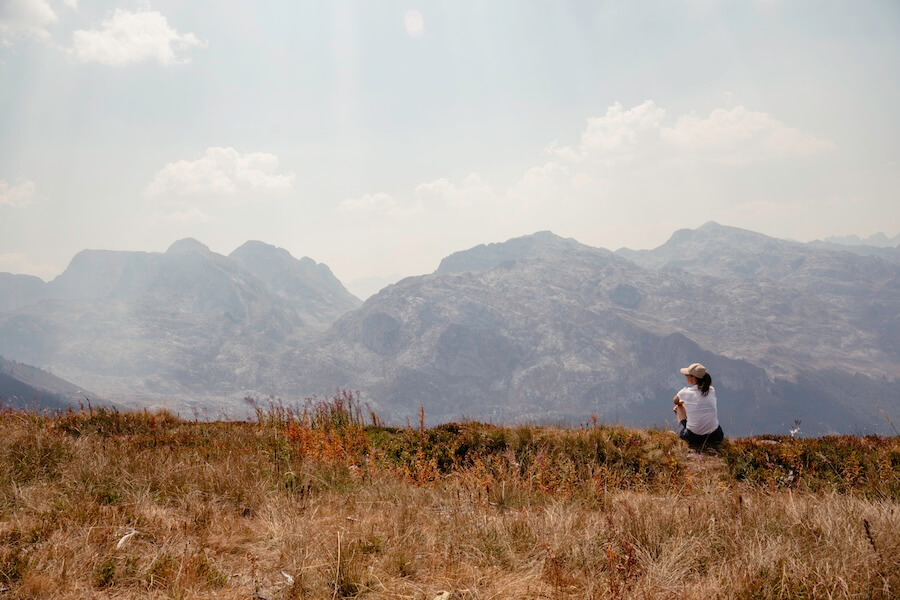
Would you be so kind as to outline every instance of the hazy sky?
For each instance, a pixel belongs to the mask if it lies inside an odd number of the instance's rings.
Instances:
[[[248,239],[260,239],[328,264],[342,281],[432,272],[442,257],[456,250],[548,229],[594,246],[643,248],[659,245],[676,229],[713,221],[804,241],[836,234],[899,233],[900,219],[900,2],[801,0],[530,1],[207,1],[0,0],[0,270],[51,279],[83,248],[163,251],[175,240],[192,236],[225,255]]]

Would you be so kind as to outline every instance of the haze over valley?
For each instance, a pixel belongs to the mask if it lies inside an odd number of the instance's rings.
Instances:
[[[900,266],[895,255],[879,256],[786,241],[710,222],[695,230],[679,230],[663,245],[650,251],[602,250],[545,231],[448,255],[431,274],[403,279],[361,303],[344,288],[327,266],[261,242],[249,241],[225,257],[192,239],[180,240],[163,253],[84,251],[52,282],[5,274],[0,279],[0,356],[40,367],[90,390],[100,398],[133,407],[165,406],[184,414],[239,418],[246,414],[243,397],[276,398],[289,402],[330,394],[336,387],[356,390],[383,419],[400,423],[423,405],[430,423],[471,418],[496,422],[582,422],[596,414],[602,421],[647,426],[666,422],[673,391],[680,387],[679,367],[700,360],[714,373],[723,425],[735,434],[784,433],[799,419],[805,433],[887,432],[900,415]]]

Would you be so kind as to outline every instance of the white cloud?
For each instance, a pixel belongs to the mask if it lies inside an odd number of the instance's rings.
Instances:
[[[528,169],[512,186],[498,192],[494,187],[477,173],[470,174],[458,184],[443,178],[430,182],[419,184],[415,189],[415,197],[423,201],[422,208],[431,211],[443,209],[456,209],[475,210],[495,208],[507,210],[512,206],[520,208],[526,205],[536,205],[548,200],[566,200],[560,197],[561,192],[576,184],[569,167],[559,162],[552,161]],[[579,179],[581,185],[587,184]]]
[[[70,52],[80,62],[96,62],[107,65],[118,66],[145,61],[157,61],[164,65],[169,65],[190,62],[185,54],[190,48],[206,46],[192,33],[181,33],[170,27],[165,16],[156,11],[131,12],[126,10],[117,9],[112,16],[103,22],[100,30],[76,30],[73,34],[73,46]]]
[[[666,124],[666,111],[650,100],[627,110],[618,102],[608,108],[604,117],[589,118],[578,147],[574,148],[553,142],[546,151],[564,161],[574,162],[588,159],[610,165],[628,160],[649,161],[670,158],[687,158],[734,164],[746,164],[758,161],[806,156],[833,149],[833,143],[790,127],[764,112],[751,111],[743,106],[714,109],[707,118],[691,114],[681,116],[670,126]]]
[[[55,12],[46,0],[0,0],[0,45],[10,45],[15,38],[28,37],[44,40],[49,38],[48,26],[56,22],[57,18]]]
[[[416,38],[421,37],[424,33],[424,19],[422,13],[417,10],[408,10],[404,16],[404,25],[405,29],[410,36]]]
[[[549,162],[539,166],[532,167],[525,172],[516,185],[518,191],[526,196],[533,196],[543,191],[552,191],[568,181],[570,172],[567,167],[557,162]]]
[[[62,0],[62,3],[69,8],[74,10],[78,8],[78,0]]]
[[[35,194],[35,186],[33,182],[27,180],[11,185],[0,179],[0,206],[9,206],[14,207],[25,206],[33,201]]]
[[[462,180],[440,178],[417,185],[406,193],[377,193],[346,200],[339,207],[343,216],[358,216],[346,223],[355,236],[377,231],[429,240],[445,239],[447,230],[456,232],[455,244],[478,243],[549,229],[588,243],[615,248],[625,244],[639,231],[658,234],[660,244],[672,230],[712,220],[734,224],[764,222],[771,215],[784,215],[788,220],[802,212],[802,207],[782,206],[793,202],[792,194],[771,171],[771,160],[787,161],[808,157],[830,159],[827,152],[834,144],[786,125],[771,115],[742,107],[712,110],[707,116],[672,115],[651,100],[629,108],[617,103],[609,107],[602,116],[589,119],[575,144],[555,143],[546,148],[551,158],[524,169],[520,176],[501,186],[474,174]],[[758,211],[757,221],[750,219]]]
[[[207,149],[204,157],[193,161],[183,160],[170,163],[157,172],[148,186],[146,192],[149,196],[211,194],[232,195],[237,193],[254,191],[273,192],[291,189],[296,178],[293,173],[277,173],[279,162],[278,157],[272,154],[259,152],[246,154],[241,154],[232,148],[212,147]]]
[[[590,157],[603,160],[621,159],[647,149],[648,145],[658,142],[666,110],[659,108],[653,101],[649,100],[633,108],[626,110],[617,102],[608,108],[604,116],[589,118],[586,129],[581,136],[579,148],[574,149],[554,142],[547,148],[548,152],[564,160],[575,161]]]
[[[419,184],[415,189],[416,194],[426,197],[433,197],[444,198],[452,196],[458,193],[458,189],[456,185],[451,183],[447,178],[441,178],[431,182]]]
[[[706,118],[690,115],[681,116],[672,128],[661,129],[662,140],[682,150],[694,152],[707,159],[727,163],[738,164],[756,161],[806,156],[834,148],[832,143],[787,126],[766,113],[751,111],[740,105],[730,110],[716,109]]]
[[[48,281],[60,273],[62,269],[46,264],[36,263],[29,259],[27,255],[21,252],[12,252],[0,254],[0,272],[18,273],[35,275],[46,281]]]
[[[617,151],[634,147],[645,141],[654,139],[666,115],[666,111],[655,104],[651,99],[633,108],[626,110],[617,102],[607,109],[606,116],[588,119],[588,125],[581,137],[581,153]]]

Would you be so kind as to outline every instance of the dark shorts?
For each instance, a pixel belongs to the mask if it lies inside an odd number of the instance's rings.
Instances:
[[[701,449],[707,447],[716,447],[721,444],[724,439],[724,433],[720,425],[715,431],[708,434],[700,435],[694,433],[687,429],[686,425],[687,419],[681,421],[682,428],[678,436],[687,442],[692,449]]]

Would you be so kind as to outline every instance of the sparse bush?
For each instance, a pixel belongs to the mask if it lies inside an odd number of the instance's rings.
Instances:
[[[100,589],[106,588],[112,586],[114,582],[116,573],[116,566],[115,559],[111,557],[108,557],[98,564],[94,572],[94,586]]]
[[[367,586],[362,568],[357,558],[357,543],[345,544],[340,532],[337,537],[337,547],[329,562],[326,572],[329,579],[329,586],[333,593],[333,597],[344,598],[352,598],[358,596]]]
[[[7,588],[16,583],[21,579],[27,566],[27,559],[23,554],[20,548],[13,546],[4,546],[0,551],[0,584]]]
[[[870,495],[888,497],[900,501],[900,438],[878,437],[832,436],[805,439],[783,436],[766,436],[762,438],[735,439],[725,445],[723,456],[735,480],[773,488],[790,488],[814,491],[832,490],[842,492],[856,491]]]

